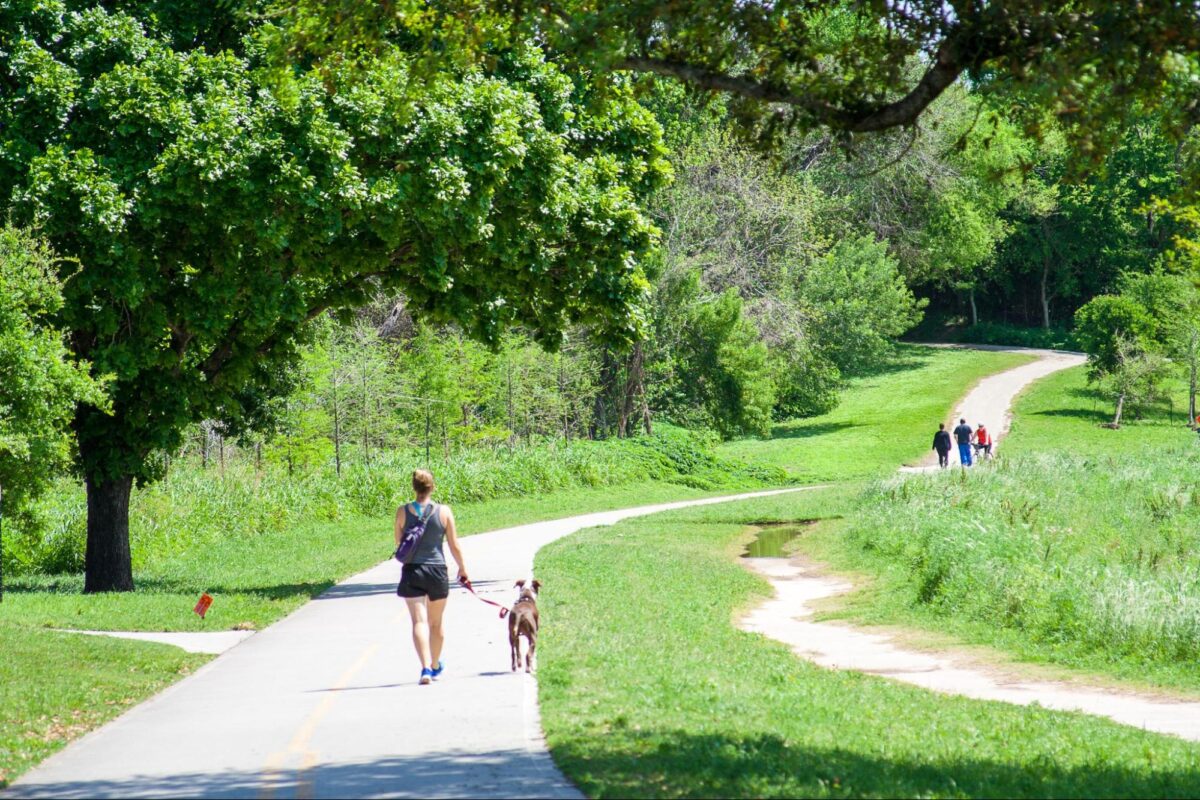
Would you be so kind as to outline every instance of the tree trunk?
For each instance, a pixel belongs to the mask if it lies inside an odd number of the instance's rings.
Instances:
[[[335,451],[335,469],[336,475],[340,477],[341,473],[342,462],[340,449],[341,439],[341,430],[340,409],[337,395],[335,389],[332,406],[333,414],[333,436]]]
[[[129,506],[133,476],[124,475],[107,481],[99,482],[89,476],[86,481],[87,503],[87,542],[85,562],[85,592],[132,591],[134,587],[132,576],[129,540]]]
[[[1042,225],[1043,238],[1042,243],[1043,266],[1040,289],[1040,299],[1042,310],[1043,328],[1048,331],[1051,327],[1050,319],[1048,289],[1048,281],[1050,266],[1051,251],[1049,238],[1050,233],[1046,222],[1043,218]]]
[[[969,299],[973,326],[978,324],[978,315],[975,294],[975,288],[971,287],[969,294]]]
[[[1119,428],[1126,396],[1125,392],[1121,392],[1118,396],[1114,419],[1111,425],[1113,429]]]
[[[591,438],[596,439],[604,439],[609,432],[608,397],[612,391],[615,381],[616,362],[611,352],[606,349],[603,354],[599,379],[594,400],[593,418],[591,424]]]
[[[507,409],[507,425],[509,432],[508,442],[510,450],[512,449],[516,435],[515,429],[513,387],[511,353],[506,359],[507,399],[506,407]]]
[[[1049,303],[1047,288],[1049,269],[1049,260],[1047,255],[1044,259],[1040,291],[1040,297],[1042,312],[1042,325],[1044,330],[1049,330],[1051,326]]]
[[[365,371],[361,374],[362,382],[362,408],[363,420],[362,443],[364,459],[365,464],[370,464],[369,449],[369,435],[371,427],[370,413],[369,412],[370,400],[366,375]]]

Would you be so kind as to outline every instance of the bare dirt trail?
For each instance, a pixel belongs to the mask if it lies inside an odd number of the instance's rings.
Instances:
[[[1037,704],[1050,709],[1089,713],[1148,730],[1200,742],[1200,702],[1182,701],[1099,686],[1091,687],[1048,681],[1014,679],[1011,673],[972,664],[957,655],[922,652],[903,646],[890,635],[858,629],[845,624],[814,621],[816,602],[851,591],[854,587],[845,580],[823,574],[818,568],[799,559],[747,558],[747,565],[767,578],[775,589],[775,596],[741,619],[742,629],[763,634],[789,645],[797,654],[824,667],[870,673],[943,693],[1024,705]],[[1033,381],[1057,371],[1083,363],[1082,355],[1047,351],[1024,351],[1040,356],[1037,361],[985,378],[960,403],[952,419],[966,418],[972,426],[985,422],[997,440],[1008,431],[1013,399]],[[938,470],[935,455],[930,468],[928,459],[906,471]]]

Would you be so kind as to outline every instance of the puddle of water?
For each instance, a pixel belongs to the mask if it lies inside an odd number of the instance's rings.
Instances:
[[[756,536],[746,547],[743,557],[748,558],[781,558],[790,556],[786,546],[804,532],[812,523],[802,523],[798,524],[771,525],[760,528]]]

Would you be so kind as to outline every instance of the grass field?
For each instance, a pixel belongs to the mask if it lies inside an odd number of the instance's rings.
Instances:
[[[0,631],[0,787],[81,734],[112,719],[136,703],[186,675],[205,662],[208,657],[189,654],[170,646],[67,634],[2,623]],[[2,605],[8,608],[11,598],[6,597]]]
[[[1076,367],[1056,373],[1034,384],[1017,399],[1011,431],[1003,446],[1006,455],[1067,451],[1074,454],[1122,456],[1139,454],[1155,448],[1189,444],[1198,437],[1187,428],[1187,402],[1184,386],[1179,382],[1170,383],[1170,403],[1158,405],[1145,411],[1142,419],[1128,413],[1118,431],[1101,426],[1112,419],[1112,403],[1087,385],[1085,367]]]
[[[556,590],[543,599],[545,618],[554,620],[539,639],[541,714],[551,752],[562,770],[591,797],[793,797],[797,796],[1042,797],[1194,796],[1200,794],[1200,750],[1191,744],[1084,716],[944,696],[868,676],[813,667],[770,639],[737,631],[731,620],[769,592],[767,583],[734,562],[748,523],[816,518],[843,513],[854,497],[842,491],[819,491],[757,501],[674,512],[569,537],[542,549],[536,570]]]
[[[359,480],[366,488],[331,487],[310,476],[293,485],[241,485],[244,473],[175,474],[174,483],[144,494],[140,529],[134,537],[136,593],[83,595],[80,574],[28,574],[9,580],[0,612],[0,786],[62,745],[207,661],[169,646],[59,633],[51,629],[190,631],[266,626],[346,577],[389,558],[393,546],[391,516],[351,515],[346,511],[387,502],[409,474],[383,474],[379,468],[374,480]],[[450,497],[492,497],[487,501],[456,503],[456,516],[464,535],[524,523],[607,509],[697,497],[785,482],[781,471],[750,467],[722,459],[681,431],[666,430],[651,443],[632,441],[600,443],[593,453],[553,455],[538,465],[536,452],[496,464],[476,458],[486,468],[460,477],[438,470]],[[524,484],[498,485],[500,469],[522,471],[519,481],[541,474],[554,492],[530,492]],[[217,599],[203,621],[190,610],[203,590]],[[51,542],[50,555],[77,545]],[[172,508],[168,501],[182,491],[187,500]],[[302,496],[307,483],[317,498]],[[47,663],[71,667],[46,670]],[[60,518],[72,523],[68,508]],[[54,536],[69,536],[58,526]]]
[[[894,471],[899,465],[921,458],[929,449],[938,422],[946,421],[954,403],[984,376],[1029,362],[1031,357],[1020,354],[944,349],[906,345],[890,368],[872,376],[852,379],[838,408],[824,416],[778,424],[769,440],[742,439],[721,446],[719,453],[758,465],[779,467],[798,480],[809,483],[870,478]]]
[[[167,504],[156,514],[143,509],[146,527],[135,575],[140,591],[131,594],[82,596],[79,575],[26,575],[13,582],[0,609],[0,639],[27,641],[25,649],[5,650],[7,685],[27,687],[27,701],[0,705],[0,768],[11,776],[105,717],[82,716],[76,726],[35,752],[19,745],[40,719],[67,718],[90,705],[91,674],[117,674],[134,653],[144,654],[146,669],[112,688],[124,704],[145,696],[204,660],[168,647],[134,642],[118,643],[47,631],[49,627],[121,630],[223,630],[242,623],[259,628],[283,616],[340,579],[389,557],[390,519],[310,506],[267,514],[254,507],[260,487],[238,486],[232,494],[216,484],[190,491],[188,505],[170,506],[170,486],[152,496],[152,503]],[[620,473],[597,486],[566,488],[532,497],[519,491],[480,503],[455,503],[461,529],[468,534],[519,523],[760,486],[779,466],[803,462],[804,468],[789,471],[792,480],[859,479],[923,454],[932,426],[979,377],[1024,362],[1024,356],[905,347],[895,369],[853,382],[842,407],[827,417],[781,427],[774,440],[739,442],[717,448],[719,459],[745,458],[752,466],[722,479],[719,461],[694,457],[688,449],[672,450],[669,461],[690,473],[670,482],[652,480],[628,457],[605,464]],[[366,481],[359,503],[377,503],[407,476],[390,476],[387,483]],[[55,648],[58,663],[90,663],[91,670],[46,671],[39,648]],[[218,599],[204,622],[190,612],[201,591],[211,591]],[[279,509],[287,489],[283,486],[267,505]],[[320,503],[335,495],[319,486],[313,490]],[[74,521],[65,511],[67,537]],[[469,498],[470,482],[463,482],[461,493]],[[196,476],[176,476],[182,486]]]
[[[804,551],[838,568],[873,577],[863,590],[848,598],[832,615],[870,623],[912,627],[953,635],[964,642],[996,646],[1022,660],[1068,667],[1150,685],[1200,691],[1196,665],[1200,644],[1200,442],[1166,406],[1114,431],[1099,426],[1108,418],[1107,406],[1086,388],[1082,369],[1071,369],[1036,384],[1019,400],[1012,434],[992,468],[972,472],[889,478],[868,491],[845,524],[828,527],[809,538]]]

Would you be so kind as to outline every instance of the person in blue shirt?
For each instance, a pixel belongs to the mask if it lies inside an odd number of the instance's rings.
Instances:
[[[961,464],[965,467],[970,467],[972,464],[972,452],[971,444],[973,432],[971,428],[964,419],[960,419],[960,424],[954,429],[953,433],[958,446]]]

